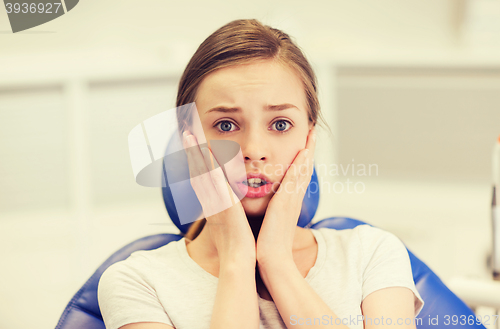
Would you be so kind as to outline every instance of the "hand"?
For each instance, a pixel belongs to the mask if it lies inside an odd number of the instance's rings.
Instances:
[[[257,240],[257,261],[261,266],[268,261],[288,259],[293,261],[293,257],[292,248],[298,220],[301,211],[303,199],[313,173],[314,163],[313,163],[316,140],[316,134],[314,126],[309,132],[306,144],[306,148],[299,151],[294,160],[288,169],[277,191],[271,199],[268,205],[266,212]]]
[[[201,204],[206,220],[206,224],[212,236],[221,264],[226,261],[245,262],[251,262],[255,265],[256,259],[255,240],[248,222],[243,206],[226,180],[220,164],[217,169],[213,169],[211,159],[218,164],[217,160],[208,147],[202,151],[195,136],[186,130],[183,134],[183,145],[187,154],[190,176],[190,182]]]

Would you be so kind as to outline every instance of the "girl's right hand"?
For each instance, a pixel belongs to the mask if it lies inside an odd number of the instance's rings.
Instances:
[[[256,262],[256,249],[255,240],[242,205],[238,198],[226,180],[220,164],[217,169],[213,169],[211,157],[216,164],[216,159],[207,147],[203,153],[195,136],[186,130],[183,134],[183,144],[187,154],[190,176],[190,182],[201,204],[206,222],[218,253],[220,263],[229,262]]]

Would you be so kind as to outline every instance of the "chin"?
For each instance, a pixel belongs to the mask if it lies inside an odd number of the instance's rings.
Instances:
[[[247,216],[263,216],[265,213],[270,199],[269,197],[255,198],[250,198],[246,197],[241,200],[241,202]]]

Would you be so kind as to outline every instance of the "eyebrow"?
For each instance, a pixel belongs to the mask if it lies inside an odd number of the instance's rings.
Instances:
[[[243,111],[238,107],[230,108],[222,106],[217,106],[204,113],[207,114],[213,112],[233,113],[237,113]],[[269,105],[264,108],[265,111],[280,111],[285,110],[290,108],[294,108],[298,110],[299,110],[296,106],[291,104],[285,103],[286,104],[274,105]]]

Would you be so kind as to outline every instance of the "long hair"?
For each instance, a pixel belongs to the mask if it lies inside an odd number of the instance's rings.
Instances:
[[[300,49],[291,39],[289,35],[279,30],[263,24],[255,19],[242,19],[232,21],[213,32],[198,48],[192,57],[184,71],[179,83],[176,103],[179,132],[181,133],[192,124],[189,112],[178,108],[189,103],[195,102],[197,89],[204,78],[209,74],[221,68],[242,64],[246,64],[258,60],[273,60],[293,70],[300,78],[303,84],[307,102],[308,120],[315,125],[319,121],[328,126],[321,114],[317,93],[317,79],[310,64]],[[206,218],[193,222],[185,236],[185,237],[192,240],[200,233],[206,222]]]

